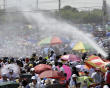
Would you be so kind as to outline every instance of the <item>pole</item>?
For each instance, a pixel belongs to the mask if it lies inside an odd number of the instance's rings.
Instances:
[[[39,1],[38,0],[36,1],[37,9],[39,8]]]
[[[61,9],[61,0],[59,0],[59,13]]]
[[[3,5],[4,11],[6,8],[6,0],[4,0]]]

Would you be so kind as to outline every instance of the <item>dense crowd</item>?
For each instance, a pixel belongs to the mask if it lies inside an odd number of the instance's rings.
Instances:
[[[65,52],[61,55],[57,55],[54,50],[50,51],[46,57],[40,56],[39,57],[35,54],[37,53],[31,54],[33,55],[29,58],[20,58],[2,57],[0,60],[0,67],[2,71],[3,69],[8,70],[5,72],[1,71],[0,85],[1,84],[4,82],[14,82],[19,84],[19,87],[17,88],[50,88],[46,86],[53,85],[55,86],[53,88],[56,86],[53,84],[59,84],[64,86],[62,87],[57,87],[60,88],[110,88],[110,65],[107,65],[106,68],[107,70],[104,74],[99,67],[94,68],[86,69],[77,68],[78,65],[85,65],[85,60],[87,59],[88,55],[88,53],[86,53],[82,54],[82,56],[80,62],[78,62],[66,61],[66,62],[61,60],[61,56],[66,55],[68,54]],[[59,73],[59,77],[40,77],[39,74],[41,74],[36,72],[37,70],[35,67],[41,64],[45,64],[51,67],[52,69],[50,70],[55,71],[56,71]],[[70,67],[71,71],[71,75],[68,80],[67,78],[68,74],[66,73],[65,72],[65,68],[64,70],[63,65]],[[20,68],[16,68],[14,69],[9,66],[9,68],[8,69],[4,69],[6,68],[4,67],[8,65],[17,66]],[[23,74],[26,74],[26,77],[23,77]],[[18,70],[17,72],[13,71],[17,69]],[[100,57],[101,57],[100,53],[98,56]],[[95,55],[97,56],[98,55],[94,54]],[[45,70],[44,68],[43,70]],[[28,77],[29,75],[29,79]]]

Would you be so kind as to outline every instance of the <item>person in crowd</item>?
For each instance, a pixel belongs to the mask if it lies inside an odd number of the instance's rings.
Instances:
[[[56,53],[55,55],[54,51],[51,51],[50,56],[50,61],[54,61],[56,58]]]
[[[59,63],[59,69],[60,67],[59,72],[61,72],[63,75],[65,72],[63,66],[63,65],[60,61]]]
[[[85,52],[82,56],[82,60],[84,61],[87,56],[87,52]]]
[[[103,81],[103,77],[101,71],[99,70],[101,69],[97,67],[95,70],[96,71],[92,73],[91,78],[93,78],[94,82],[97,84],[101,83]]]
[[[77,75],[75,74],[73,74],[70,81],[69,86],[71,88],[77,88]]]
[[[110,66],[108,64],[107,68],[107,72],[105,74],[105,79],[104,77],[105,82],[109,87],[110,88]]]
[[[6,75],[5,72],[3,75],[2,73],[2,78],[0,79],[0,83],[3,82],[8,82],[9,80]]]
[[[17,73],[16,75],[12,69],[9,69],[9,73],[6,74],[6,75],[9,79],[11,81],[16,81],[14,80],[18,77]]]
[[[79,76],[79,74],[76,67],[72,67],[72,74],[77,74],[75,75]]]

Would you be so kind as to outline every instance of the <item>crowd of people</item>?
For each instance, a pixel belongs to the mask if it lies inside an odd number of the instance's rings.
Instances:
[[[101,72],[101,69],[99,67],[87,69],[83,69],[77,68],[77,65],[85,65],[85,60],[87,59],[88,55],[88,53],[86,53],[82,54],[82,57],[80,62],[75,62],[67,61],[64,63],[61,59],[60,60],[61,56],[66,55],[69,53],[65,52],[61,55],[57,55],[53,50],[45,57],[41,56],[37,56],[36,53],[32,54],[33,55],[29,58],[20,58],[2,57],[0,60],[0,68],[3,69],[4,69],[4,67],[10,64],[18,66],[19,68],[17,74],[12,68],[8,68],[6,72],[8,73],[4,73],[2,70],[0,74],[1,75],[0,82],[1,85],[4,82],[14,82],[19,84],[18,88],[50,88],[47,86],[51,85],[54,85],[52,88],[56,87],[57,88],[110,88],[110,65],[107,65],[106,67],[107,71],[105,73]],[[59,72],[61,78],[50,78],[46,77],[42,78],[39,77],[39,73],[38,75],[35,70],[35,66],[38,66],[40,64],[46,64],[52,67],[52,70],[55,71]],[[66,79],[67,75],[65,72],[65,68],[64,70],[63,65],[66,65],[71,68],[71,76],[68,80]],[[24,74],[30,75],[30,78],[23,77],[23,73]],[[55,86],[54,84],[64,85],[61,87],[59,87]],[[101,57],[101,55],[97,55],[100,57]],[[94,55],[98,56],[95,54],[94,54]],[[81,74],[82,73],[84,74]]]

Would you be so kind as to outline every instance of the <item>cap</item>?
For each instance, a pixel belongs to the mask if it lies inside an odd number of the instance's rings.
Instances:
[[[31,68],[30,71],[35,71],[35,69],[33,68]]]
[[[31,77],[32,80],[36,80],[36,77],[34,76]]]
[[[75,74],[73,74],[72,77],[77,77],[77,75]]]

